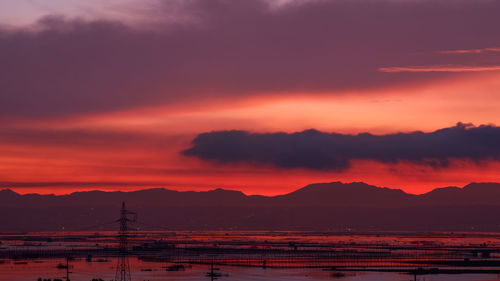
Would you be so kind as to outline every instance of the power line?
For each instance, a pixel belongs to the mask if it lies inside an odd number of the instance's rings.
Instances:
[[[139,225],[147,226],[150,227],[159,229],[168,231],[172,231],[173,229],[162,226],[156,225],[145,223],[138,221],[134,222]]]
[[[102,227],[107,226],[114,224],[118,223],[117,222],[116,220],[108,222],[99,224],[98,224],[90,226],[84,228],[72,229],[72,231],[86,231],[95,230]]]

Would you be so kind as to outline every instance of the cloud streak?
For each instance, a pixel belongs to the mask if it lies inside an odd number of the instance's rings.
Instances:
[[[349,168],[351,160],[372,160],[384,163],[396,163],[400,161],[406,161],[438,167],[446,167],[451,159],[460,159],[483,160],[489,159],[500,160],[500,128],[492,125],[482,125],[477,127],[469,124],[459,123],[455,126],[428,133],[420,132],[390,134],[386,135],[374,135],[367,133],[352,135],[329,133],[312,130],[294,133],[252,133],[244,131],[222,131],[199,134],[192,142],[192,147],[182,152],[185,156],[191,156],[206,160],[214,161],[220,164],[249,163],[260,165],[271,165],[285,169],[300,168],[315,170],[334,170],[341,171]]]
[[[379,68],[379,71],[384,72],[390,73],[405,72],[475,72],[492,71],[496,71],[500,70],[500,65],[484,66],[473,66],[451,65],[434,65],[432,66],[419,66],[397,67],[387,67]]]
[[[439,52],[439,53],[444,54],[456,55],[463,54],[473,54],[492,53],[500,52],[500,47],[494,47],[492,48],[472,49],[452,50],[444,50]]]

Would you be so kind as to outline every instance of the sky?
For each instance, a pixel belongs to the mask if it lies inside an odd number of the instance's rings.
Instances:
[[[0,2],[0,188],[9,188],[20,193],[49,193],[62,194],[85,190],[132,190],[161,187],[178,190],[234,189],[249,194],[278,195],[318,182],[362,182],[418,194],[443,186],[463,186],[471,182],[500,182],[500,57],[500,2],[492,0],[89,0],[4,0]]]

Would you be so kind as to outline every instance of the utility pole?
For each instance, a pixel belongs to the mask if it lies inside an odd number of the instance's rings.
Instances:
[[[69,257],[67,257],[66,260],[66,281],[70,281],[69,276],[69,272],[70,274],[69,269]]]
[[[214,281],[215,280],[215,276],[213,264],[213,260],[211,264],[211,269],[210,273],[211,281]]]
[[[131,221],[135,221],[136,213],[128,211],[125,206],[125,202],[122,202],[122,207],[120,213],[120,217],[117,221],[120,225],[119,236],[118,234],[119,242],[119,251],[118,264],[116,270],[115,277],[115,281],[131,281],[130,266],[128,258],[128,235],[129,237],[128,228],[128,223]],[[133,220],[129,220],[129,215],[134,215]]]

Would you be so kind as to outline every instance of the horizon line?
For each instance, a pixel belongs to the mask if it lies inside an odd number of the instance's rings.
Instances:
[[[354,184],[362,184],[381,189],[398,190],[410,195],[422,195],[427,194],[439,189],[454,187],[454,188],[463,189],[472,184],[500,184],[500,182],[470,182],[462,186],[455,186],[451,185],[438,187],[434,187],[429,191],[421,193],[413,193],[407,192],[400,188],[394,188],[374,185],[360,181],[347,182],[337,181],[330,182],[317,182],[308,184],[292,191],[280,194],[274,195],[248,194],[240,190],[229,188],[224,188],[220,187],[203,190],[185,190],[171,189],[164,186],[158,187],[146,187],[128,190],[111,190],[95,189],[76,191],[58,194],[52,193],[40,193],[34,192],[21,193],[10,187],[0,187],[0,192],[9,191],[21,196],[27,195],[56,196],[66,196],[78,193],[93,192],[113,193],[114,192],[129,193],[150,190],[157,190],[155,189],[179,192],[211,192],[219,190],[238,192],[248,197],[252,196],[273,197],[287,195],[312,185],[325,184],[330,184],[339,183],[343,185]]]

